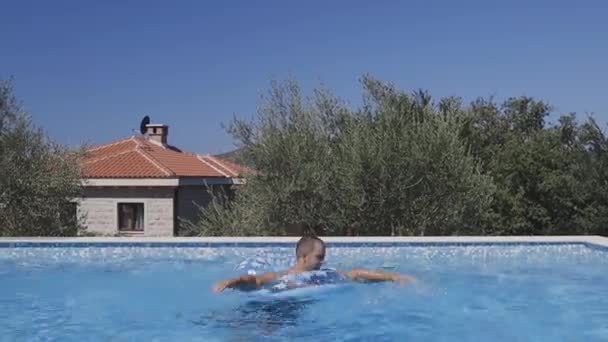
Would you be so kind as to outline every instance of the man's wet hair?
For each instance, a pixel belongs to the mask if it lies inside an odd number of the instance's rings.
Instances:
[[[315,236],[304,236],[297,242],[296,249],[296,255],[297,259],[306,256],[314,250],[316,244],[319,243],[322,245],[323,249],[325,249],[325,244],[319,237]]]

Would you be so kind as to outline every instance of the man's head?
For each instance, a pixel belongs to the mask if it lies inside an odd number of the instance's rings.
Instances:
[[[297,263],[302,266],[306,270],[316,270],[320,269],[325,257],[325,244],[320,238],[316,237],[309,236],[305,236],[300,239],[297,243],[296,248],[296,253]]]

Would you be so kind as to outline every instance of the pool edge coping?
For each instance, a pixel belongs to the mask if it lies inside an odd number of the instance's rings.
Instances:
[[[566,235],[562,236],[444,236],[422,237],[392,237],[388,236],[366,237],[355,237],[335,236],[321,237],[325,242],[335,244],[401,244],[460,244],[486,244],[551,243],[579,243],[593,245],[608,248],[608,237],[593,235]],[[53,244],[57,245],[66,244],[126,244],[130,245],[139,244],[161,244],[165,243],[176,244],[207,244],[211,245],[218,244],[260,244],[295,243],[300,237],[278,237],[273,237],[18,237],[0,238],[0,245],[17,244],[38,245]]]

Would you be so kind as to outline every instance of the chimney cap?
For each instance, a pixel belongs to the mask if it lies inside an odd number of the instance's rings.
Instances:
[[[167,144],[167,138],[168,134],[169,126],[165,124],[147,124],[146,126],[147,136],[148,140],[152,142],[158,143],[163,145]]]

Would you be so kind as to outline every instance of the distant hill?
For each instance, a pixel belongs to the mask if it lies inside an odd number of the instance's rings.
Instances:
[[[253,167],[252,163],[247,161],[244,155],[244,148],[237,148],[237,149],[227,152],[215,155],[215,157],[228,160],[246,167]]]

